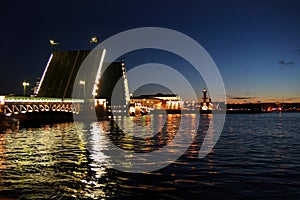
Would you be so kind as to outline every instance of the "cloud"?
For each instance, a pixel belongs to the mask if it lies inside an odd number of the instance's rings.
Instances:
[[[280,67],[278,70],[279,72],[284,69],[286,68],[290,68],[294,67],[296,62],[292,61],[287,62],[283,60],[282,60],[277,63],[281,66]]]
[[[248,72],[252,71],[251,70],[251,65],[246,65],[245,67],[245,71]]]
[[[277,63],[284,66],[294,66],[295,62],[291,61],[287,62],[282,60]]]
[[[267,101],[272,102],[299,102],[300,100],[300,95],[299,97],[295,97],[285,98],[280,97],[267,99],[264,99],[264,102],[269,102]]]
[[[288,101],[295,100],[299,100],[300,98],[300,97],[293,97],[289,98],[283,98],[283,100]]]
[[[257,97],[249,96],[233,96],[227,95],[227,97],[228,99],[241,100],[255,99]]]

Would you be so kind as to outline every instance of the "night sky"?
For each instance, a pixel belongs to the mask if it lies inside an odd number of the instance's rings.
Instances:
[[[228,1],[216,1],[105,1],[97,0],[93,1],[31,1],[6,1],[1,3],[0,62],[1,75],[0,82],[0,94],[23,94],[22,82],[26,80],[33,85],[37,77],[41,76],[51,52],[51,46],[48,41],[50,37],[60,43],[56,50],[92,49],[89,41],[95,34],[100,41],[125,30],[141,27],[161,27],[173,29],[191,37],[200,43],[207,51],[214,60],[220,71],[224,81],[229,101],[272,101],[276,100],[295,101],[300,101],[300,1],[283,0],[279,1],[248,1],[244,0]],[[127,68],[152,61],[163,62],[170,65],[174,64],[178,68],[185,68],[183,61],[173,59],[174,55],[158,56],[159,52],[138,52],[134,55],[128,55]],[[192,72],[183,69],[187,75]],[[199,91],[202,86],[199,82]]]

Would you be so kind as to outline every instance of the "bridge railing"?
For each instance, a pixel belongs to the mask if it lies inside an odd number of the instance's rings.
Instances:
[[[64,99],[58,98],[36,97],[16,97],[18,96],[10,97],[5,97],[1,96],[0,101],[1,99],[0,106],[0,112],[2,112],[7,116],[9,116],[21,114],[33,112],[46,112],[50,111],[61,112],[66,112],[79,113],[82,104],[86,103],[84,99]]]
[[[78,99],[66,98],[64,99],[60,98],[56,98],[40,97],[19,97],[15,96],[13,97],[5,97],[4,100],[4,104],[7,103],[37,103],[35,102],[42,103],[64,103],[62,102],[71,103],[83,103],[86,101],[83,99]]]

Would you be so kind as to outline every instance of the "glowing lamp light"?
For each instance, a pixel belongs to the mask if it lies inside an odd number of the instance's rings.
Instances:
[[[86,91],[85,84],[86,82],[82,80],[80,80],[79,83],[81,85],[83,85],[83,94],[84,100],[86,98],[85,89]]]
[[[29,86],[29,83],[27,82],[23,82],[22,84],[25,88],[25,86]]]
[[[90,43],[98,43],[98,40],[96,36],[95,36],[91,38]]]
[[[208,107],[207,106],[203,106],[202,109],[203,110],[208,110]]]
[[[30,85],[28,82],[25,81],[22,83],[24,91],[24,97],[26,94],[26,87]]]
[[[0,96],[0,105],[4,105],[5,103],[5,96]]]
[[[54,41],[53,39],[49,39],[49,41],[52,46],[57,45],[60,43]]]

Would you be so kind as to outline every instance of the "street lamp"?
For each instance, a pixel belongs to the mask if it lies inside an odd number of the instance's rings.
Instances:
[[[25,81],[22,83],[24,91],[24,96],[26,96],[26,90],[27,86],[31,85],[27,82]]]
[[[85,93],[85,81],[81,80],[79,82],[80,85],[83,85],[83,92],[84,100],[86,98]]]

